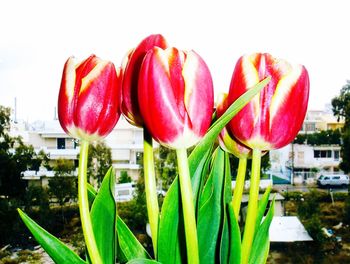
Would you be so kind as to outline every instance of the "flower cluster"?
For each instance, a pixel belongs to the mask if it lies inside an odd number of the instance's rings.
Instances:
[[[186,263],[261,263],[265,263],[268,251],[268,230],[273,214],[273,205],[263,221],[263,213],[267,204],[270,189],[267,189],[258,207],[261,156],[270,150],[280,148],[291,142],[299,131],[306,113],[309,93],[309,81],[307,69],[301,65],[294,65],[263,52],[241,56],[234,69],[228,94],[222,95],[215,109],[213,82],[209,68],[202,57],[193,50],[186,51],[170,46],[162,35],[150,35],[128,52],[120,67],[115,67],[112,62],[103,60],[93,55],[78,64],[72,56],[65,64],[58,101],[59,120],[65,132],[81,141],[78,182],[80,214],[89,263],[110,263],[132,261],[129,263]],[[135,238],[122,220],[116,216],[118,212],[114,199],[114,176],[112,168],[108,171],[98,193],[87,184],[86,173],[88,146],[92,141],[101,139],[110,133],[123,113],[129,124],[144,128],[144,171],[148,218],[151,230],[153,253],[149,254]],[[152,139],[165,146],[176,150],[179,171],[164,200],[161,211],[159,210],[154,169]],[[77,255],[37,226],[30,218],[20,211],[21,217],[43,247],[57,263],[69,259],[74,263],[86,263]],[[252,159],[248,208],[242,241],[238,225],[240,208],[246,173],[247,159]],[[231,177],[228,153],[235,155],[240,160],[233,198],[231,192]],[[186,149],[191,146],[196,146],[188,158]]]

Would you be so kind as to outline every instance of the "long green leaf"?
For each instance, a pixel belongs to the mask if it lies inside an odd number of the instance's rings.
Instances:
[[[136,238],[123,221],[118,215],[117,220],[117,231],[118,237],[119,247],[125,257],[129,261],[133,259],[140,258],[145,259],[143,258],[149,259],[151,258],[147,252],[141,244]]]
[[[271,188],[271,186],[268,186],[265,191],[259,202],[258,206],[258,210],[256,223],[255,234],[256,235],[258,229],[261,223],[266,210],[267,205],[268,205]]]
[[[224,184],[224,188],[222,196],[223,197],[222,202],[222,211],[223,213],[222,222],[220,248],[220,263],[228,263],[229,259],[230,247],[230,229],[229,206],[227,205],[231,204],[232,198],[231,175],[229,158],[229,154],[225,151],[225,163]]]
[[[219,245],[218,240],[222,217],[222,194],[225,166],[225,153],[221,148],[217,148],[214,162],[208,179],[204,187],[199,203],[199,207],[197,223],[198,240],[200,256],[200,263],[217,263],[217,254]]]
[[[275,198],[274,198],[271,204],[271,206],[268,213],[263,222],[259,227],[256,235],[253,242],[252,249],[249,259],[249,264],[265,264],[268,256],[269,248],[270,244],[269,237],[269,228],[274,214],[274,210]]]
[[[233,207],[232,203],[228,203],[229,224],[230,234],[230,245],[229,262],[227,263],[234,264],[240,264],[241,262],[241,235],[239,226],[238,221],[235,216]]]
[[[87,185],[88,197],[89,203],[91,208],[91,204],[92,205],[95,198],[97,194],[97,192],[92,185],[88,183]]]
[[[106,174],[104,178],[100,189],[96,196],[92,205],[91,212],[91,217],[94,234],[97,246],[102,259],[105,264],[109,263],[114,264],[116,256],[115,251],[116,232],[115,228],[116,224],[116,205],[114,197],[115,176],[113,168],[111,167]]]
[[[79,264],[85,263],[81,258],[68,247],[60,241],[60,240],[49,233],[41,227],[33,220],[22,211],[23,210],[18,209],[19,214],[21,218],[27,227],[31,232],[37,241],[43,248],[52,259],[56,263]]]
[[[187,257],[180,253],[179,242],[179,218],[180,210],[179,212],[180,204],[179,184],[178,177],[176,177],[168,190],[163,202],[159,224],[158,251],[158,259],[160,262],[167,263],[171,264],[182,263],[182,257],[185,261],[186,258]]]
[[[161,264],[162,263],[154,260],[153,260],[138,258],[140,259],[134,259],[126,263],[129,264],[157,264],[157,263]]]
[[[116,226],[118,239],[118,247],[120,251],[118,254],[123,256],[127,260],[131,260],[137,258],[145,258],[150,259],[151,257],[124,222],[118,215],[117,217],[117,222]],[[92,203],[95,198],[97,193],[92,186],[88,184],[88,188],[89,202]]]

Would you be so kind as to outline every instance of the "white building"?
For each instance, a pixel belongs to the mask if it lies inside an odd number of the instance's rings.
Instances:
[[[66,134],[61,127],[58,120],[53,120],[49,121],[38,121],[32,124],[28,124],[24,122],[12,123],[10,133],[13,136],[21,136],[25,144],[31,144],[38,153],[41,150],[48,154],[53,164],[56,159],[66,159],[73,160],[76,166],[78,166],[79,142]],[[138,159],[142,156],[143,148],[143,130],[131,125],[121,116],[115,128],[105,139],[106,145],[111,148],[113,166],[115,168],[117,179],[122,171],[126,172],[133,180],[137,180],[139,173],[140,166],[138,164]],[[52,177],[53,173],[42,168],[39,172],[31,171],[27,171],[23,173],[23,179],[27,180],[36,181],[43,185],[47,185],[47,178]]]
[[[290,144],[280,149],[270,151],[270,162],[271,166],[270,170],[270,174],[278,178],[289,181],[292,183],[313,182],[318,173],[324,171],[335,173],[339,171],[339,165],[341,161],[340,151],[342,146],[338,145],[322,145],[316,146],[308,145],[306,141],[305,144]],[[299,133],[302,134],[310,134],[325,130],[333,130],[342,128],[344,124],[344,120],[339,120],[331,113],[330,109],[322,111],[317,111],[311,110],[307,112],[303,125]],[[292,169],[293,171],[293,179],[292,176]]]

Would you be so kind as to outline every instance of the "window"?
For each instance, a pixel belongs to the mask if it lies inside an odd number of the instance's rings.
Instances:
[[[339,160],[340,152],[339,150],[335,150],[334,153],[334,160]]]
[[[66,138],[57,138],[57,149],[64,149],[66,148],[65,139]]]
[[[316,131],[316,124],[314,123],[305,123],[304,131]]]
[[[330,150],[314,150],[314,158],[331,158],[332,156],[332,151]]]

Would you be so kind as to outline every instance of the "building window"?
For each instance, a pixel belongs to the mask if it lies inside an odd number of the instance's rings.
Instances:
[[[57,149],[64,149],[66,148],[65,139],[66,138],[57,138]]]
[[[334,160],[339,160],[340,155],[340,151],[339,150],[335,150],[334,153]]]
[[[332,151],[330,150],[314,150],[314,158],[331,158],[332,156]]]
[[[314,123],[305,123],[304,130],[304,131],[308,131],[312,132],[316,131],[316,124]]]
[[[143,158],[143,152],[136,152],[136,164],[142,164]]]

